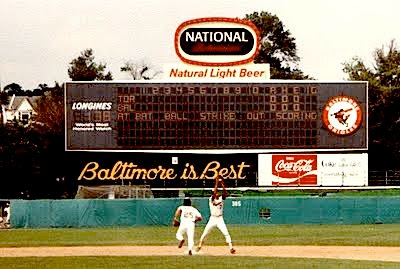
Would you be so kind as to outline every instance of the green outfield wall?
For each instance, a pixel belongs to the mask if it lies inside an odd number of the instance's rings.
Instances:
[[[315,196],[297,197],[254,197],[227,198],[224,208],[225,223],[230,224],[252,225],[257,224],[361,224],[386,223],[400,223],[400,196],[372,197],[326,197]],[[121,200],[89,199],[61,200],[11,200],[11,228],[75,227],[135,226],[154,225],[170,225],[176,208],[182,203],[182,199],[125,199]],[[206,223],[209,217],[208,198],[192,198],[193,205],[202,213],[204,219],[202,223]]]

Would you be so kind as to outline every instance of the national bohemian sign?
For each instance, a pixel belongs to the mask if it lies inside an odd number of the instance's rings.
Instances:
[[[175,49],[177,54],[183,62],[190,64],[208,66],[227,66],[247,64],[253,61],[257,54],[260,43],[259,33],[257,28],[249,21],[230,18],[203,18],[186,21],[177,28],[175,35]]]

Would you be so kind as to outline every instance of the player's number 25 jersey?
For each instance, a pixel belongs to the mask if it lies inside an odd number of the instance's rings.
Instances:
[[[190,222],[194,223],[197,217],[201,217],[201,215],[199,211],[195,208],[191,206],[180,206],[179,208],[181,211],[181,223],[190,223]]]

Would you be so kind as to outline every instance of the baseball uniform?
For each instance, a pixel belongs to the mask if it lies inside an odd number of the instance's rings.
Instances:
[[[226,242],[229,246],[230,250],[232,254],[236,252],[235,251],[232,246],[231,238],[223,218],[223,209],[224,201],[226,197],[223,195],[216,198],[214,200],[212,195],[209,199],[210,217],[208,222],[206,226],[200,239],[200,244],[199,242],[198,250],[200,250],[204,241],[204,240],[211,230],[217,227],[222,233],[225,236]]]
[[[194,239],[195,225],[196,219],[201,218],[201,215],[199,211],[195,208],[191,206],[187,206],[183,205],[181,206],[176,210],[181,212],[180,217],[180,225],[178,229],[176,234],[176,238],[180,241],[184,241],[184,234],[186,233],[188,241],[188,250],[191,252],[193,248],[194,243]]]

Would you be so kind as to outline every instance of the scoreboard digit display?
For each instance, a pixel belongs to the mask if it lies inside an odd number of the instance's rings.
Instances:
[[[367,84],[363,82],[347,82],[331,83],[288,81],[290,82],[252,83],[160,83],[74,82],[66,83],[65,93],[66,115],[66,150],[188,150],[209,149],[270,150],[293,149],[310,150],[367,149]]]

